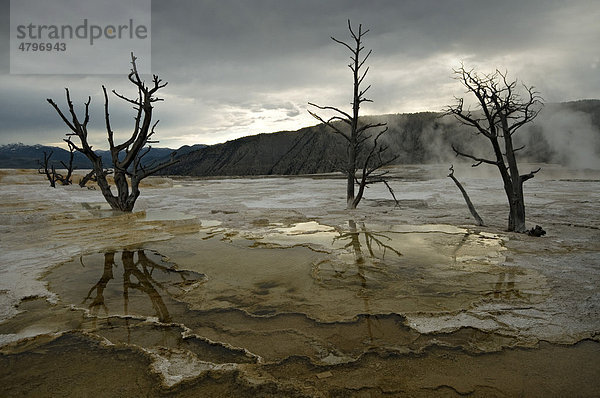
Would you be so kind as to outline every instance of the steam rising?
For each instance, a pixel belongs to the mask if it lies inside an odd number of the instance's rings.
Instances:
[[[574,169],[591,169],[600,170],[600,100],[588,100],[570,103],[547,104],[541,111],[538,117],[529,125],[525,126],[514,135],[515,147],[525,145],[525,149],[517,155],[521,161],[559,164]],[[453,143],[470,153],[490,159],[494,158],[488,141],[459,123],[451,117],[441,117],[436,122],[425,126],[422,130],[422,140],[426,145],[425,152],[429,153],[427,161],[434,163],[442,163],[456,160],[449,144]]]
[[[542,111],[535,122],[535,126],[541,129],[542,137],[548,145],[549,152],[547,161],[560,164],[578,169],[600,169],[600,128],[592,122],[592,114],[572,110],[554,105],[550,105]]]

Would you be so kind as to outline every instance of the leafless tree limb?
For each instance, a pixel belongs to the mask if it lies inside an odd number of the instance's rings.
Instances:
[[[459,150],[453,145],[451,147],[457,156],[461,156],[469,158],[477,162],[477,163],[473,164],[472,167],[476,167],[484,163],[495,165],[497,164],[497,161],[495,161],[483,158],[477,157],[473,155],[465,153]]]
[[[508,80],[508,73],[498,70],[489,74],[479,74],[472,69],[466,69],[463,64],[459,69],[454,70],[455,78],[476,98],[478,106],[476,114],[464,108],[464,101],[461,97],[456,99],[456,104],[446,108],[446,114],[452,115],[464,125],[475,128],[476,132],[489,140],[494,154],[495,160],[478,157],[458,150],[453,144],[452,148],[457,155],[477,161],[473,166],[478,166],[484,163],[496,165],[502,178],[510,209],[508,227],[509,231],[525,232],[525,208],[523,196],[523,182],[534,177],[538,170],[524,175],[519,175],[516,153],[525,147],[514,148],[512,138],[514,133],[524,125],[533,121],[538,115],[540,111],[542,98],[533,86],[523,85],[524,96],[519,95],[517,80]]]
[[[363,196],[364,190],[369,184],[382,181],[383,174],[373,179],[372,173],[394,161],[395,157],[382,157],[385,149],[379,142],[380,137],[387,131],[386,123],[373,123],[359,124],[359,112],[361,103],[372,101],[364,96],[372,86],[368,85],[364,90],[361,86],[370,68],[364,66],[372,53],[372,49],[368,51],[366,55],[362,56],[364,48],[362,39],[370,30],[363,30],[362,24],[358,26],[358,30],[354,29],[348,19],[348,29],[352,40],[346,42],[332,37],[333,41],[345,47],[351,54],[351,62],[348,66],[352,72],[353,78],[353,89],[352,112],[346,112],[336,107],[330,106],[322,106],[309,102],[309,105],[323,111],[331,111],[337,114],[327,120],[309,109],[309,114],[328,127],[336,134],[341,135],[347,141],[347,163],[345,173],[347,177],[347,209],[353,209],[357,207]],[[371,129],[386,127],[376,134],[375,138],[368,133]],[[355,195],[355,185],[359,186],[358,191]],[[357,175],[360,169],[360,180]]]
[[[128,212],[132,211],[136,200],[139,196],[139,184],[141,180],[156,172],[177,162],[173,155],[170,160],[149,168],[144,166],[141,160],[150,148],[143,150],[147,145],[155,141],[150,140],[158,121],[152,124],[153,108],[153,103],[162,100],[154,95],[157,91],[167,86],[167,82],[163,82],[157,75],[153,75],[151,86],[147,86],[139,75],[136,64],[137,58],[131,52],[131,70],[128,75],[128,80],[136,86],[138,94],[138,98],[134,100],[118,93],[113,90],[114,95],[121,99],[134,105],[136,113],[134,127],[130,137],[121,144],[114,144],[114,132],[110,123],[109,104],[109,99],[106,87],[102,86],[104,98],[104,116],[110,152],[114,169],[114,181],[118,193],[114,195],[106,178],[108,171],[104,166],[101,157],[96,154],[88,143],[87,125],[90,119],[89,114],[90,96],[85,104],[84,122],[80,122],[75,111],[68,88],[66,90],[67,104],[71,117],[70,121],[52,99],[48,99],[49,102],[72,132],[68,134],[69,138],[68,144],[71,136],[78,136],[81,146],[71,143],[74,149],[82,153],[91,161],[96,180],[105,198],[113,209]]]
[[[449,169],[450,173],[449,172],[448,177],[452,179],[461,192],[470,212],[477,222],[477,225],[481,226],[485,225],[482,219],[476,210],[466,191],[462,185],[454,175],[454,169],[452,164]]]

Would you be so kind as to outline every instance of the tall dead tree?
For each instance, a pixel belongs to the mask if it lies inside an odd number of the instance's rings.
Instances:
[[[446,110],[448,114],[454,115],[459,122],[466,126],[474,128],[475,133],[483,136],[490,142],[493,152],[493,158],[485,157],[465,152],[453,143],[452,147],[457,156],[465,157],[475,161],[473,168],[484,163],[494,165],[498,168],[503,182],[509,205],[508,231],[525,232],[525,205],[523,195],[523,183],[532,178],[540,169],[524,174],[519,173],[516,153],[525,146],[515,148],[513,142],[513,135],[524,125],[534,120],[537,116],[541,107],[541,98],[533,86],[523,85],[523,94],[518,93],[517,81],[508,79],[507,74],[499,71],[489,74],[480,75],[473,70],[467,70],[462,66],[454,72],[457,80],[466,88],[466,92],[474,95],[478,106],[474,111],[464,107],[464,98],[457,98],[457,104],[449,106]]]
[[[141,164],[143,157],[148,154],[151,148],[148,144],[157,142],[150,139],[154,134],[158,120],[152,124],[153,103],[163,100],[155,96],[156,92],[166,86],[167,82],[163,82],[157,75],[153,75],[151,86],[147,86],[138,73],[136,65],[136,58],[131,52],[131,61],[132,67],[127,79],[138,89],[138,97],[132,99],[120,94],[113,90],[114,95],[133,105],[136,112],[134,128],[129,139],[119,145],[114,143],[114,132],[111,126],[109,112],[109,101],[106,87],[102,86],[104,97],[104,113],[110,153],[112,157],[114,181],[117,191],[115,196],[107,179],[108,171],[104,166],[101,157],[94,152],[88,142],[89,105],[91,101],[90,96],[85,104],[85,112],[82,122],[75,112],[68,88],[66,89],[66,98],[70,116],[70,120],[52,99],[47,99],[72,132],[66,135],[79,137],[80,146],[73,143],[76,150],[82,153],[91,161],[96,180],[104,197],[112,209],[127,212],[131,212],[140,193],[139,184],[143,179],[176,162],[173,153],[169,161],[159,164],[152,163],[148,165]]]
[[[347,48],[351,53],[351,63],[347,66],[352,70],[353,80],[353,90],[352,111],[348,113],[334,106],[321,106],[309,102],[309,105],[321,110],[334,112],[334,116],[326,119],[309,110],[312,116],[332,129],[333,132],[343,137],[347,143],[347,155],[346,164],[342,171],[347,175],[347,209],[355,209],[363,197],[364,189],[370,184],[384,181],[383,177],[388,173],[380,170],[383,166],[388,165],[394,161],[396,157],[386,156],[387,146],[381,144],[379,140],[387,130],[386,123],[362,123],[358,120],[361,103],[373,101],[365,97],[366,92],[370,89],[370,85],[363,89],[361,87],[370,67],[363,68],[372,51],[363,56],[363,38],[370,30],[363,30],[361,24],[356,32],[348,19],[348,29],[352,39],[349,43],[330,37],[333,41]],[[377,128],[383,128],[373,136],[370,131]],[[358,185],[358,191],[355,196],[355,184]]]

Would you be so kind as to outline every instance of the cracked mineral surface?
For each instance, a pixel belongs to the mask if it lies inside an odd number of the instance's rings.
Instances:
[[[394,167],[390,180],[399,203],[390,200],[386,187],[372,186],[357,211],[344,210],[345,181],[328,176],[221,179],[149,178],[133,214],[117,214],[106,207],[99,192],[71,186],[52,189],[33,171],[0,170],[0,396],[459,396],[596,396],[600,388],[600,288],[600,172],[568,170],[549,165],[525,186],[529,226],[542,225],[548,234],[539,238],[504,231],[508,208],[498,177],[480,174],[461,178],[487,226],[477,228],[453,183],[445,177],[445,165]],[[468,168],[457,167],[457,173],[465,176]],[[409,168],[411,181],[403,178]]]

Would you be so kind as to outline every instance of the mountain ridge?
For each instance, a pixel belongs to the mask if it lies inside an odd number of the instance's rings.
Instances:
[[[162,171],[166,175],[215,176],[275,175],[291,175],[325,173],[339,171],[345,158],[345,142],[341,136],[332,133],[323,123],[293,131],[284,131],[243,137],[203,148],[180,157],[180,162]],[[450,116],[437,112],[417,112],[412,113],[366,116],[360,117],[361,123],[386,122],[389,129],[382,137],[390,152],[398,156],[397,164],[439,163],[456,161],[450,144],[456,143],[464,150],[484,156],[490,147],[483,137],[474,135]],[[575,156],[564,151],[570,142],[563,142],[566,136],[575,135],[585,146],[592,147],[593,151],[589,156],[600,153],[600,100],[579,100],[562,103],[548,103],[542,108],[539,118],[515,136],[515,144],[526,145],[526,149],[519,154],[521,159],[536,162],[552,162],[569,164]],[[559,116],[570,121],[561,124]],[[562,137],[561,129],[567,131]]]
[[[0,145],[0,168],[39,169],[39,163],[44,159],[44,151],[48,154],[52,153],[50,164],[58,168],[63,168],[61,161],[68,165],[70,155],[69,151],[59,147],[38,144],[28,145],[20,143]],[[169,148],[156,148],[152,147],[150,151],[143,159],[143,164],[148,164],[152,162],[159,162],[168,159],[172,152],[177,151],[180,156],[192,151],[197,150],[205,146],[202,144],[198,144],[191,146],[185,145],[176,150]],[[81,153],[75,152],[73,166],[78,169],[90,169],[91,165],[88,159]],[[106,150],[95,150],[96,153],[101,156],[106,167],[112,167],[112,162],[110,151]]]
[[[323,123],[290,131],[283,131],[245,136],[214,145],[185,145],[175,151],[180,162],[161,171],[161,175],[218,176],[273,175],[289,175],[327,173],[340,170],[344,163],[346,143],[342,137],[333,133]],[[580,151],[595,164],[600,152],[600,99],[586,99],[559,103],[548,103],[543,107],[539,117],[515,136],[518,145],[526,145],[526,149],[519,154],[521,158],[530,161],[568,164],[581,155],[568,150],[572,145],[579,144],[575,151]],[[360,118],[361,123],[386,122],[389,130],[382,137],[390,152],[399,157],[395,164],[411,164],[449,162],[455,158],[450,145],[455,142],[464,150],[484,155],[488,145],[483,138],[475,135],[451,117],[438,112],[407,113],[364,116]],[[38,161],[43,159],[43,151],[55,151],[52,160],[60,168],[60,161],[68,162],[69,152],[61,148],[38,145],[7,144],[0,147],[0,168],[38,168]],[[146,162],[166,160],[174,150],[169,148],[153,148],[145,158]],[[76,152],[74,165],[78,168],[89,168],[89,162],[80,154]],[[107,165],[111,165],[109,152],[98,150]]]

